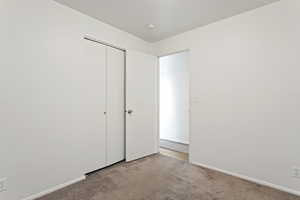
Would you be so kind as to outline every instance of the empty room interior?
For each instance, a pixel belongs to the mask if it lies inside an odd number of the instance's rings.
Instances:
[[[1,26],[0,51],[0,200],[300,200],[300,0],[87,0],[0,0],[0,22]]]

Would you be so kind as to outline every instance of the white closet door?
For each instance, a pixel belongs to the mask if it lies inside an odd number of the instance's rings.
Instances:
[[[158,152],[158,135],[157,94],[157,78],[158,58],[154,56],[132,51],[128,51],[126,55],[126,108],[127,112],[126,119],[126,161],[129,161],[144,157]]]
[[[82,113],[76,113],[86,116],[86,121],[80,122],[86,124],[86,129],[81,131],[85,133],[84,139],[80,145],[83,146],[84,150],[83,152],[90,152],[85,155],[77,155],[80,157],[85,156],[82,158],[82,162],[86,169],[86,172],[90,172],[106,166],[106,146],[105,117],[104,113],[106,108],[105,93],[105,87],[106,51],[106,47],[100,44],[86,40],[84,40],[82,52],[85,60],[85,65],[80,67],[84,68],[85,72],[80,75],[80,77],[82,80],[82,88],[76,89],[79,91],[84,90],[82,99],[83,97],[85,99],[84,104],[81,105],[82,109]]]
[[[106,75],[107,79],[107,119],[106,127],[107,143],[107,165],[110,165],[125,159],[125,135],[124,124],[125,120],[124,89],[124,78],[125,58],[125,54],[123,51],[115,49],[116,48],[106,47],[107,67],[107,71]]]

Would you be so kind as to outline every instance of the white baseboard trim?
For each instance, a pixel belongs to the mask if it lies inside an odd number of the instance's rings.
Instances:
[[[64,188],[70,185],[74,184],[83,180],[86,179],[86,176],[82,176],[78,178],[67,182],[62,184],[60,184],[51,188],[48,189],[37,194],[32,195],[21,200],[34,200],[36,199],[44,196],[51,193],[63,188]]]
[[[185,142],[172,140],[166,139],[160,139],[160,141],[164,141],[168,142],[175,143],[183,145],[189,145],[189,142]]]
[[[196,165],[209,169],[223,173],[229,175],[245,180],[250,182],[264,186],[266,186],[274,189],[292,194],[298,196],[300,196],[300,191],[295,190],[282,186],[267,182],[268,181],[265,181],[253,178],[243,175],[236,173],[231,172],[214,167],[199,163],[195,162],[190,162],[195,165]]]

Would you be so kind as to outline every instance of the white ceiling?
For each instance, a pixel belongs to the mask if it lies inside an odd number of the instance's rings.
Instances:
[[[82,12],[83,13],[135,35],[147,41],[152,42],[158,41],[166,38],[192,29],[201,26],[217,21],[224,18],[230,17],[249,10],[274,2],[279,0],[54,0]],[[153,24],[157,27],[154,29],[149,29],[148,25]]]

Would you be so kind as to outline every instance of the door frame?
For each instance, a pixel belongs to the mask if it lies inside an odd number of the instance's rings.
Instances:
[[[164,54],[160,54],[158,57],[158,62],[157,79],[158,87],[157,85],[158,97],[158,139],[158,152],[160,148],[160,87],[160,64],[159,59],[162,57],[168,56],[184,52],[188,52],[188,60],[187,69],[189,77],[188,78],[189,86],[188,90],[189,94],[189,106],[188,104],[189,109],[188,110],[189,114],[188,127],[189,127],[188,134],[189,143],[188,154],[188,161],[190,164],[191,160],[191,155],[190,146],[192,142],[191,141],[191,99],[191,86],[190,88],[191,82],[191,75],[190,71],[191,61],[191,55],[190,57],[191,50],[187,48],[188,49],[184,49],[176,51],[172,51]]]

